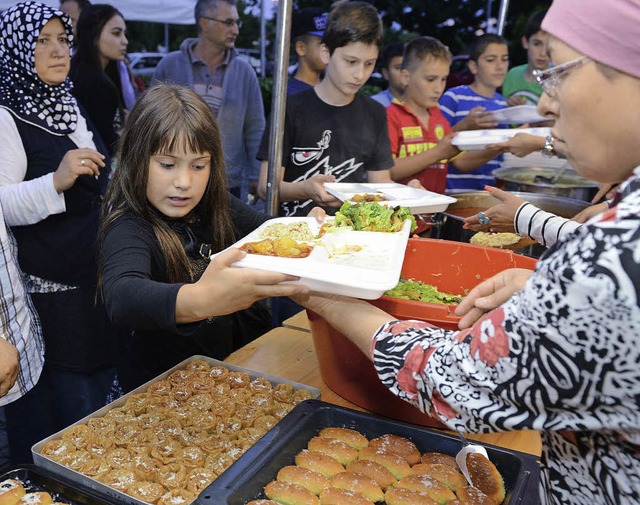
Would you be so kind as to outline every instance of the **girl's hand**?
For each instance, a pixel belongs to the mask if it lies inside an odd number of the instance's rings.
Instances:
[[[81,148],[68,151],[64,156],[57,169],[53,174],[53,181],[56,191],[60,193],[72,187],[77,179],[81,175],[90,175],[98,177],[100,168],[105,168],[104,155],[90,148]]]
[[[526,201],[510,193],[490,186],[484,186],[491,196],[501,201],[501,203],[495,205],[484,212],[484,216],[490,220],[484,224],[480,223],[480,218],[476,215],[465,218],[463,228],[475,231],[512,232],[511,233],[515,232],[514,223],[515,215],[518,209]]]
[[[290,296],[309,293],[309,289],[303,285],[282,284],[285,282],[298,280],[298,277],[279,273],[245,268],[233,268],[231,265],[245,257],[246,253],[236,248],[232,248],[217,255],[211,262],[199,280],[192,284],[187,284],[181,287],[178,293],[176,304],[176,322],[180,324],[202,320],[209,317],[229,314],[248,307],[260,299],[271,297]]]
[[[454,313],[462,319],[458,322],[459,329],[464,329],[471,326],[486,313],[498,307],[511,298],[511,296],[522,289],[532,272],[532,271],[524,269],[509,269],[501,272],[483,282],[474,288],[464,299],[456,309]]]

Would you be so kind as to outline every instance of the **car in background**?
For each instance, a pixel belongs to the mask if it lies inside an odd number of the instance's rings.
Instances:
[[[166,54],[162,53],[142,52],[144,53],[128,53],[130,71],[134,77],[140,77],[144,79],[150,80],[159,62]]]

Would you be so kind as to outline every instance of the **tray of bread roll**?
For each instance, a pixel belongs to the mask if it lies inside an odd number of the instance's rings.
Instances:
[[[159,376],[69,427],[39,442],[32,447],[32,455],[36,465],[108,496],[116,503],[171,505],[188,504],[251,447],[261,443],[263,436],[299,403],[320,396],[319,389],[202,356],[192,356]]]
[[[5,505],[106,505],[111,502],[107,497],[86,488],[42,468],[27,464],[7,469],[0,476],[0,504]]]
[[[227,471],[201,492],[197,500],[198,505],[258,505],[335,503],[340,505],[405,504],[424,505],[438,503],[485,503],[495,505],[538,504],[539,465],[535,456],[482,443],[488,457],[475,453],[466,455],[466,466],[471,479],[470,484],[458,468],[455,456],[463,450],[460,438],[438,431],[336,406],[321,401],[311,400],[300,404],[264,437],[264,443],[249,450]]]

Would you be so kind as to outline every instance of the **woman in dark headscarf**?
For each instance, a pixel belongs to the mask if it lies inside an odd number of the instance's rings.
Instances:
[[[100,203],[109,178],[107,149],[72,95],[68,75],[73,34],[69,17],[62,12],[37,2],[24,2],[16,5],[0,14],[0,137],[3,143],[0,153],[0,199],[7,223],[12,229],[18,243],[18,257],[28,289],[41,319],[46,349],[45,366],[38,385],[28,394],[6,408],[12,463],[23,463],[30,460],[30,445],[104,405],[113,378],[114,338],[102,307],[94,304],[96,276],[95,242],[98,228]]]

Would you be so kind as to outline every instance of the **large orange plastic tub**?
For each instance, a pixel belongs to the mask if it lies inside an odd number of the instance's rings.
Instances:
[[[382,385],[371,362],[357,347],[319,316],[311,311],[307,311],[322,378],[331,389],[347,400],[370,411],[392,418],[426,426],[443,427],[440,422],[424,414],[405,401],[399,399]],[[416,279],[433,285],[442,291],[463,295],[482,281],[505,269],[512,268],[534,268],[536,260],[509,251],[472,245],[465,243],[431,239],[409,239],[402,270],[402,277]],[[447,329],[457,329],[458,317],[453,314],[454,306],[417,302],[383,296],[380,300],[369,301],[399,319],[415,319],[422,320]]]

